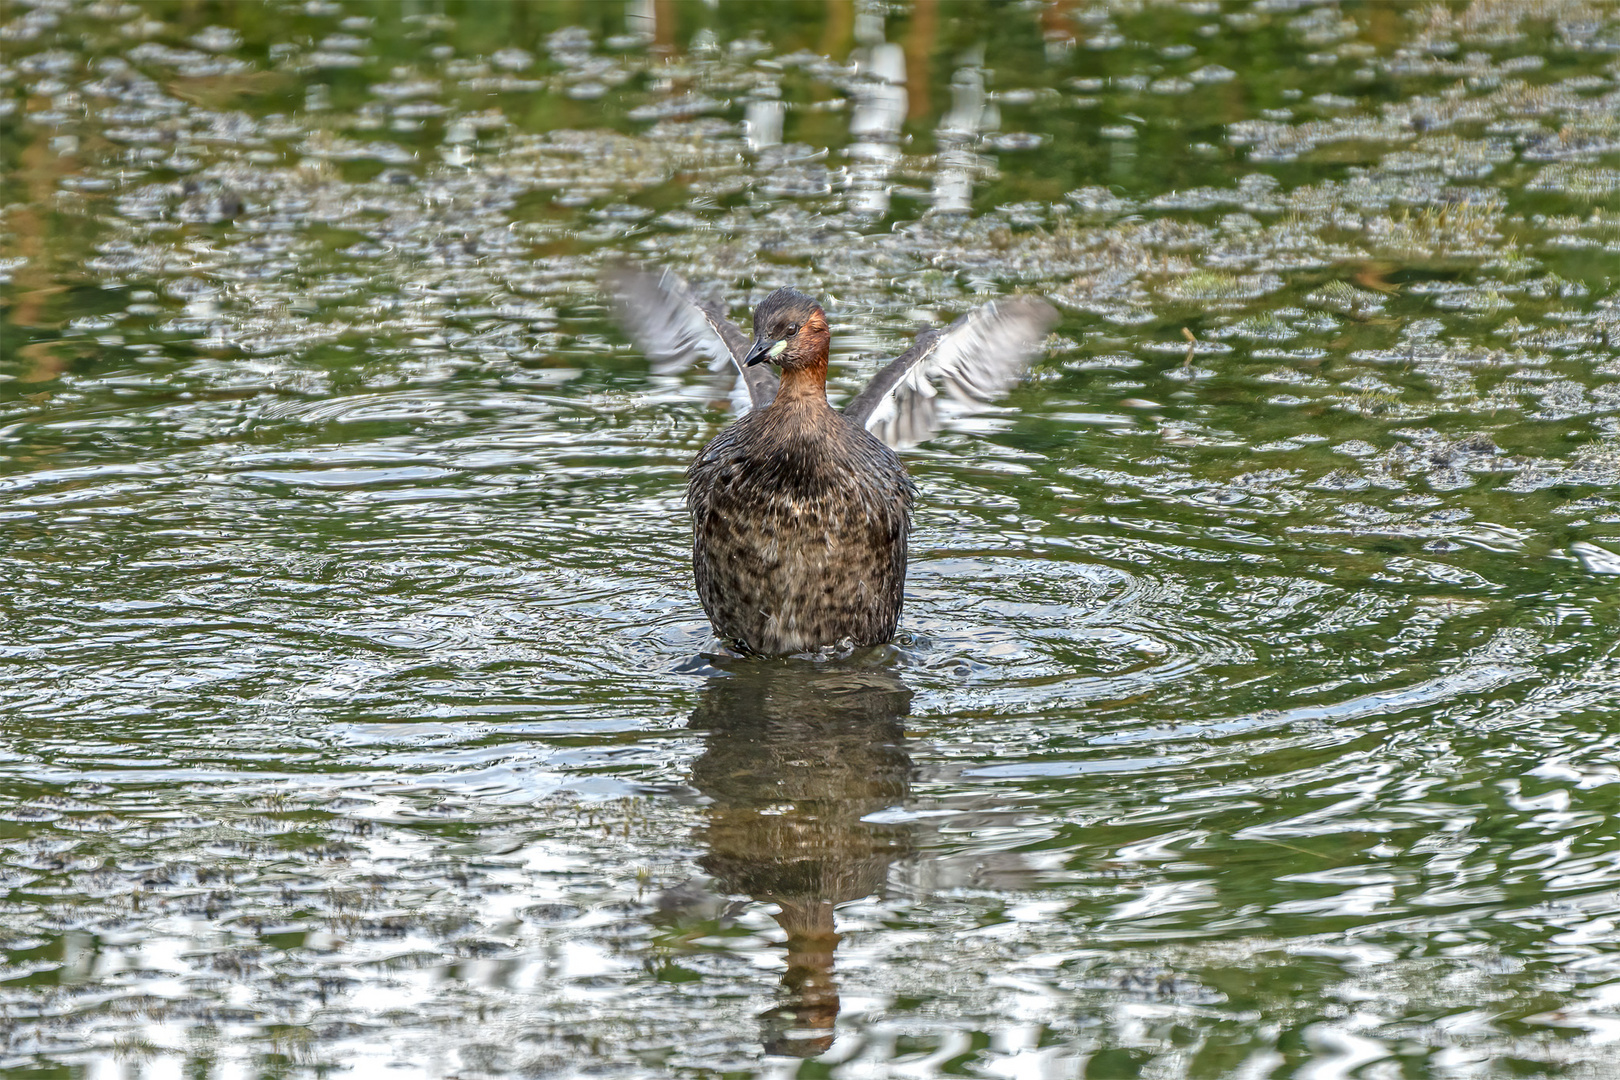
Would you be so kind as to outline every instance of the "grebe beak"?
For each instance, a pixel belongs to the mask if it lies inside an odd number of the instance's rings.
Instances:
[[[761,338],[756,340],[743,362],[743,366],[751,366],[770,360],[774,360],[781,355],[788,345],[786,340],[773,340]]]

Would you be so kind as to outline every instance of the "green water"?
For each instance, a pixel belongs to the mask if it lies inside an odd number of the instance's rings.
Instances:
[[[1620,647],[1620,6],[1576,3],[1259,4],[136,3],[0,3],[0,1078],[657,1077],[1612,1077],[1620,1019]],[[901,638],[894,647],[821,663],[717,658],[689,579],[682,470],[731,415],[708,375],[654,376],[608,320],[599,275],[620,259],[671,266],[746,313],[767,290],[790,283],[827,302],[839,398],[926,327],[998,294],[1039,291],[1065,318],[1006,411],[959,423],[906,454],[920,498]]]

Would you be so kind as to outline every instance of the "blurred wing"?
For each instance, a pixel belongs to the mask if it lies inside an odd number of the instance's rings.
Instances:
[[[656,373],[670,374],[684,370],[702,358],[716,371],[732,366],[748,389],[748,404],[757,409],[773,400],[778,380],[766,364],[745,368],[741,364],[751,340],[727,318],[720,305],[698,299],[681,277],[669,270],[653,272],[621,266],[609,272],[604,281],[616,319],[647,357]]]
[[[969,409],[986,406],[1017,382],[1059,316],[1053,306],[1034,296],[1018,296],[991,302],[969,312],[942,331],[929,330],[918,335],[913,346],[876,374],[869,385],[844,408],[845,415],[895,447],[924,440],[941,425],[935,400],[940,388]]]

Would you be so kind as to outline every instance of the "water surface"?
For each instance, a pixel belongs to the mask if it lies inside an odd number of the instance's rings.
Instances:
[[[1620,1022],[1616,590],[1620,548],[1620,8],[1604,4],[1214,4],[118,3],[0,3],[0,1071],[0,1077],[628,1076],[1568,1077],[1609,1075]],[[597,280],[621,259],[671,266],[745,315],[766,291],[790,283],[827,302],[839,398],[925,327],[1016,290],[1050,296],[1065,318],[1006,411],[959,422],[906,456],[921,495],[900,641],[834,662],[717,657],[688,577],[683,468],[732,413],[710,375],[654,376],[608,320]]]

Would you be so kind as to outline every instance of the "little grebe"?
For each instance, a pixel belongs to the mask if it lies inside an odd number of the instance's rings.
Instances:
[[[909,350],[885,366],[841,412],[832,409],[825,394],[830,334],[825,312],[816,300],[790,288],[777,289],[756,306],[752,347],[717,305],[696,300],[677,276],[623,269],[608,282],[620,319],[660,370],[675,370],[699,355],[736,366],[748,391],[750,410],[705,446],[688,470],[688,502],[694,525],[693,565],[699,597],[717,636],[755,654],[788,654],[832,646],[866,646],[892,640],[901,608],[914,489],[892,446],[922,439],[939,425],[933,380],[963,404],[986,403],[1016,381],[1057,316],[1051,306],[1034,297],[1015,297],[983,305],[941,331],[923,331]],[[780,384],[769,372],[766,361],[782,370]]]

